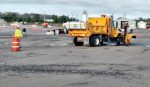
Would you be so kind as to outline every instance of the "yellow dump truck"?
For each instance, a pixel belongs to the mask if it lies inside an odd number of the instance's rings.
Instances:
[[[127,24],[125,24],[125,27],[124,32],[121,32],[119,29],[115,28],[113,20],[113,19],[112,15],[111,17],[108,17],[104,15],[100,17],[93,17],[89,18],[86,24],[86,29],[79,29],[73,28],[68,30],[68,35],[69,37],[73,37],[73,42],[75,46],[83,46],[84,44],[84,39],[86,38],[90,39],[87,41],[89,41],[89,45],[92,46],[100,46],[104,44],[104,42],[112,42],[117,44],[115,45],[120,45],[122,44],[127,45],[131,44],[131,40],[132,38],[136,38],[136,37],[132,32],[128,33],[127,30]]]

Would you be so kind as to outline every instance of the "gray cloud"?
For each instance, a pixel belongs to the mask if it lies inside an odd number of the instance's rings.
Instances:
[[[148,0],[1,0],[0,3],[1,4],[40,4],[57,5],[61,5],[72,8],[73,7],[77,7],[83,9],[89,10],[89,12],[98,13],[103,12],[118,13],[125,12],[129,14],[136,15],[146,14],[150,14],[150,10],[149,5],[150,7],[150,1]]]

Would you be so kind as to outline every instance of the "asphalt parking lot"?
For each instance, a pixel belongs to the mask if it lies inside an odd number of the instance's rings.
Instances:
[[[133,31],[137,34],[137,39],[133,41],[132,46],[118,46],[108,45],[97,47],[81,46],[83,47],[76,47],[68,43],[68,37],[65,35],[48,36],[44,33],[47,31],[41,30],[34,31],[29,29],[26,37],[21,40],[21,45],[22,47],[20,52],[13,52],[9,49],[11,49],[11,35],[13,31],[12,29],[7,30],[1,29],[0,32],[0,87],[149,87],[150,85],[150,74],[149,76],[150,70],[150,30],[137,30]]]

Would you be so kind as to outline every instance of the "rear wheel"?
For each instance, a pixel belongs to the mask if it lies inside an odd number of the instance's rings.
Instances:
[[[99,46],[103,44],[103,41],[101,36],[91,36],[89,41],[90,45],[91,46],[95,46],[93,47]]]
[[[83,46],[84,42],[78,42],[78,38],[76,36],[73,41],[75,46]]]
[[[99,37],[101,42],[100,41],[100,45],[104,45],[104,38],[101,34]]]

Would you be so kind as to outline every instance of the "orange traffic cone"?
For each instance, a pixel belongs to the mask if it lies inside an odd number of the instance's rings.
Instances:
[[[20,51],[20,39],[18,38],[14,38],[13,36],[12,41],[12,46],[11,50],[14,51]]]

